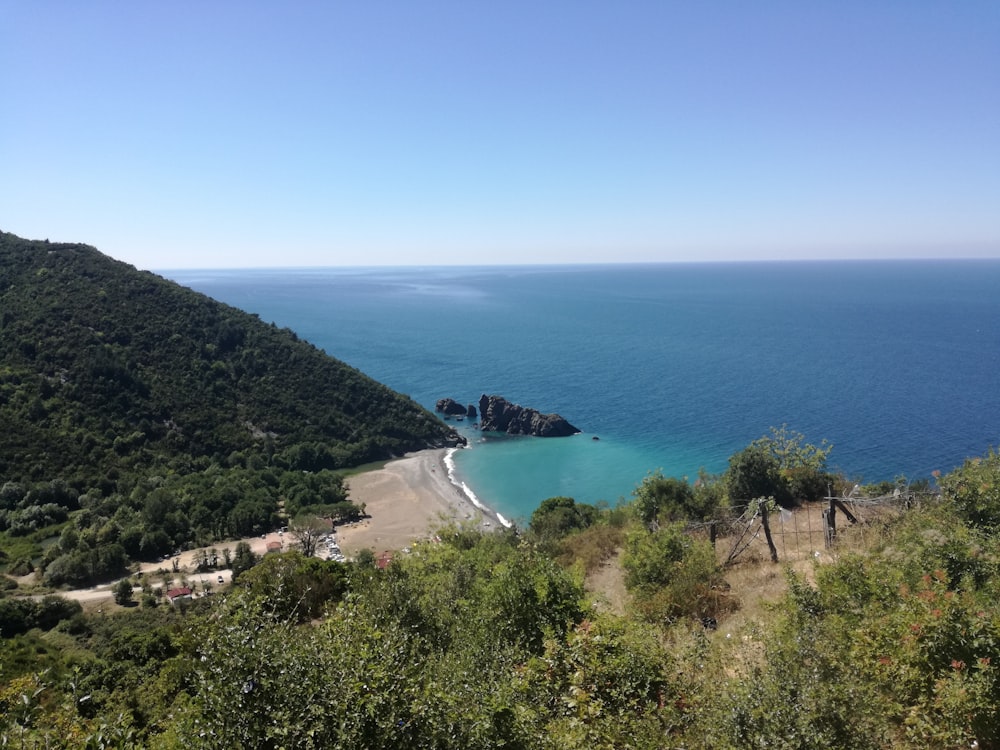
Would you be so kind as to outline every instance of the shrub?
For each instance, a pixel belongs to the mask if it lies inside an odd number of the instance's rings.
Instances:
[[[959,515],[970,525],[992,530],[1000,526],[1000,454],[991,450],[985,457],[969,459],[960,467],[949,474],[941,478],[940,485],[946,498],[952,502]]]
[[[717,498],[713,495],[703,492],[696,493],[686,480],[665,476],[658,470],[646,477],[633,493],[635,499],[633,506],[640,519],[647,524],[657,521],[667,523],[688,520],[701,520],[710,516],[716,510],[712,504]]]
[[[593,506],[586,504],[577,504],[573,498],[559,496],[546,499],[540,505],[532,514],[530,521],[529,528],[540,540],[549,541],[561,538],[575,531],[584,529],[593,524],[597,516],[597,509]]]
[[[22,557],[12,562],[8,570],[9,574],[15,576],[24,576],[34,572],[34,566],[30,557]]]
[[[646,619],[656,622],[663,622],[686,616],[711,617],[734,608],[730,599],[723,593],[724,581],[713,547],[709,542],[695,538],[685,533],[682,526],[675,524],[654,532],[636,531],[628,536],[622,563],[626,573],[626,585],[633,594],[637,608]]]

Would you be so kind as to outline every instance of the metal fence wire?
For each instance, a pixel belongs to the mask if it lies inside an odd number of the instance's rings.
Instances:
[[[936,494],[899,491],[876,497],[864,496],[856,489],[839,497],[832,496],[791,509],[782,508],[762,499],[744,503],[742,513],[735,513],[708,521],[687,525],[687,531],[691,534],[708,537],[722,557],[723,565],[731,565],[742,559],[770,556],[773,561],[793,561],[819,556],[835,548],[839,528],[851,527],[862,537],[877,522],[937,498]]]

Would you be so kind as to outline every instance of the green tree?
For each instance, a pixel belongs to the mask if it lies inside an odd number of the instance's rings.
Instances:
[[[825,439],[817,446],[806,442],[804,434],[790,430],[784,424],[779,428],[770,428],[770,435],[759,438],[750,444],[764,450],[776,460],[781,474],[785,481],[789,497],[793,500],[816,500],[824,496],[832,479],[826,472],[826,461],[833,447]]]
[[[351,592],[321,625],[299,629],[278,616],[267,599],[228,597],[224,611],[210,620],[198,639],[195,690],[189,709],[174,721],[180,740],[201,747],[266,747],[523,748],[535,746],[545,731],[519,677],[529,659],[542,657],[546,637],[563,639],[569,626],[580,619],[582,592],[566,573],[528,547],[506,537],[481,535],[473,546],[461,549],[447,543],[427,547],[378,574],[369,569],[351,571]],[[554,687],[539,703],[560,701]],[[312,566],[319,562],[291,556]]]
[[[715,511],[718,495],[702,490],[696,491],[686,480],[663,476],[661,469],[647,476],[633,492],[634,500],[633,505],[639,518],[647,525],[656,521],[667,523],[679,521],[702,520],[710,518]]]
[[[296,541],[303,555],[310,558],[315,555],[322,537],[330,532],[330,524],[312,515],[304,514],[297,517],[290,522],[288,529],[289,533]]]
[[[529,523],[529,529],[542,540],[557,540],[574,531],[585,529],[595,522],[598,514],[596,507],[586,504],[577,504],[573,498],[559,496],[545,499],[532,514]]]
[[[234,581],[244,572],[255,566],[260,559],[252,550],[249,544],[244,541],[237,543],[232,561],[232,577]]]
[[[113,585],[112,590],[115,602],[121,606],[127,606],[132,604],[134,600],[133,595],[133,586],[129,579],[123,578]]]
[[[63,530],[60,536],[59,547],[64,553],[68,553],[74,551],[79,541],[79,533],[73,526],[67,525]]]
[[[765,497],[773,497],[781,506],[789,506],[792,502],[791,492],[786,479],[782,473],[779,460],[764,445],[752,444],[730,457],[728,469],[725,476],[725,486],[730,505],[741,510],[754,499]]]
[[[356,565],[362,568],[375,568],[376,557],[373,551],[368,548],[361,548],[355,556],[354,561]]]
[[[282,619],[304,621],[319,617],[327,605],[339,601],[347,589],[347,576],[345,564],[304,556],[300,551],[292,551],[277,555],[271,554],[264,557],[259,564],[244,573],[240,578],[243,596],[261,603],[263,609]]]

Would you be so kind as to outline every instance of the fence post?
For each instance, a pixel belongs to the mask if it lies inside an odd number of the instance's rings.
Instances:
[[[829,507],[823,511],[823,515],[825,528],[825,539],[826,547],[830,547],[834,543],[836,536],[836,500],[831,495],[829,503]]]
[[[777,551],[773,541],[769,525],[768,514],[768,509],[766,503],[762,502],[759,505],[761,519],[766,541],[768,545],[772,562],[777,564],[778,560]]]

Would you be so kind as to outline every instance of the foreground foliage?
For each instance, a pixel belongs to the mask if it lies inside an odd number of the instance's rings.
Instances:
[[[539,543],[511,532],[483,535],[463,529],[442,530],[440,544],[422,544],[381,571],[372,565],[325,563],[294,553],[269,557],[242,575],[239,585],[186,611],[134,611],[104,619],[63,611],[61,625],[46,624],[3,642],[5,672],[0,678],[1,736],[29,747],[128,747],[651,748],[708,746],[720,748],[995,748],[1000,747],[1000,543],[993,531],[959,513],[953,496],[946,495],[869,529],[869,544],[808,570],[785,569],[788,589],[760,618],[731,633],[725,611],[717,611],[719,630],[703,628],[704,589],[720,583],[720,570],[701,542],[668,525],[652,531],[635,516],[626,533],[624,564],[634,596],[632,613],[622,617],[593,610],[573,569],[559,567]],[[941,481],[966,493],[973,478],[985,504],[1000,473],[983,474],[985,462],[972,462]],[[623,520],[619,510],[597,509],[585,528],[569,530],[566,540],[586,537]],[[545,507],[561,519],[576,517],[570,504],[562,499]]]
[[[767,737],[769,747],[837,747],[992,748],[1000,746],[1000,677],[996,670],[1000,652],[1000,611],[996,605],[997,578],[994,570],[985,578],[971,572],[982,564],[981,555],[989,548],[989,567],[996,567],[997,543],[965,530],[939,509],[911,514],[893,534],[891,543],[866,555],[852,554],[817,570],[815,588],[790,572],[790,589],[764,639],[763,659],[743,664],[748,680],[730,684],[717,713],[724,731],[716,742],[737,747],[757,747]]]

